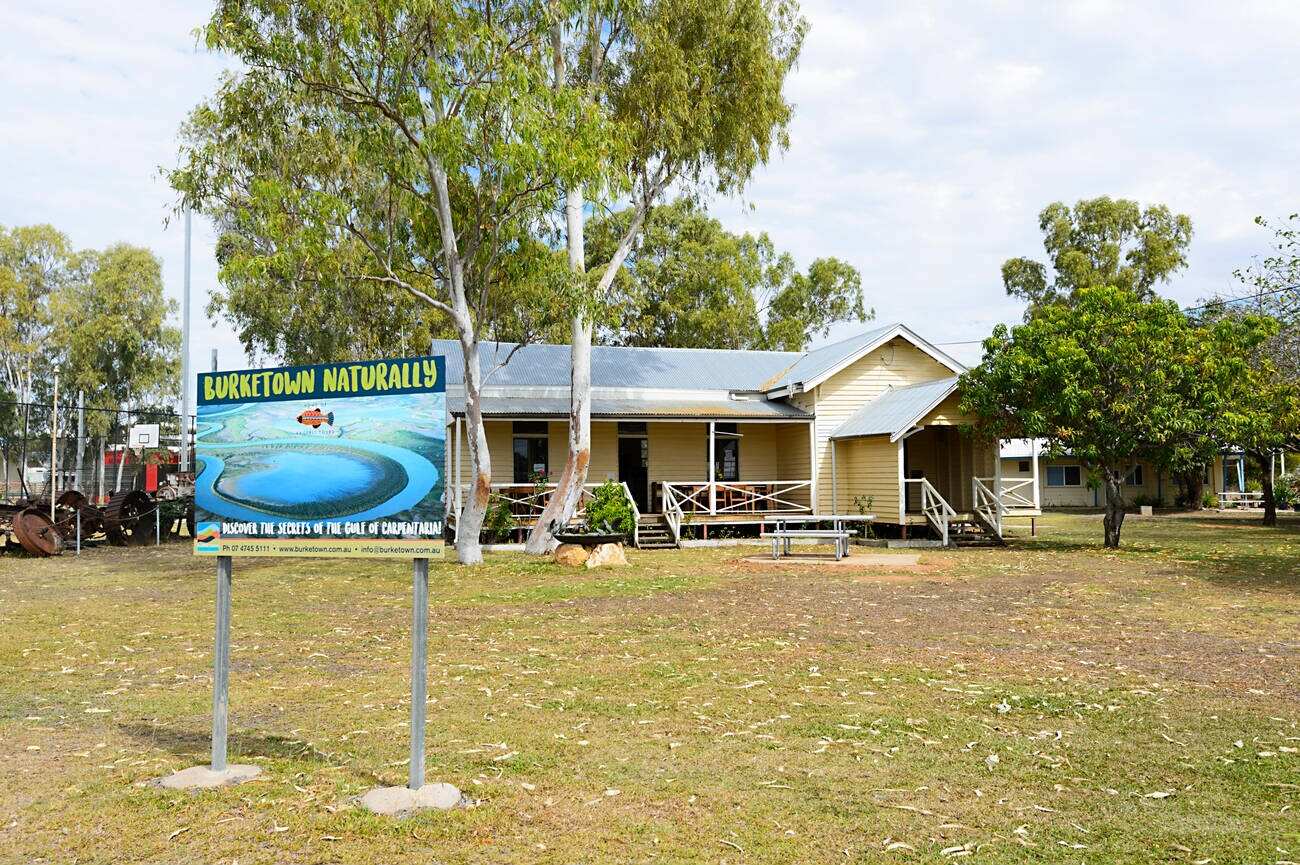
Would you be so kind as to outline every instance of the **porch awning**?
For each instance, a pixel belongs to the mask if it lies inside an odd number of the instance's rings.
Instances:
[[[864,405],[837,428],[831,435],[832,440],[875,435],[889,435],[893,441],[900,438],[958,389],[958,376],[892,389]]]
[[[702,420],[717,419],[740,419],[809,421],[813,416],[786,403],[759,399],[735,400],[662,399],[632,399],[594,398],[591,404],[591,416],[606,419],[682,418]],[[570,404],[568,398],[508,396],[484,396],[482,402],[483,414],[490,417],[527,417],[565,419],[569,416]],[[463,414],[465,410],[464,397],[456,398],[448,394],[448,410],[453,414]]]

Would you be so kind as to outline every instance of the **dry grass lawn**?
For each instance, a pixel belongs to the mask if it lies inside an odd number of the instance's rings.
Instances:
[[[477,570],[435,564],[431,583],[429,778],[454,782],[478,801],[474,808],[392,822],[358,811],[353,799],[369,787],[406,780],[410,566],[377,562],[244,560],[236,562],[231,689],[232,759],[264,766],[262,781],[199,795],[155,790],[143,781],[207,760],[214,564],[181,548],[91,551],[78,559],[0,558],[0,862],[557,862],[1067,862],[1284,863],[1300,859],[1300,521],[1267,531],[1248,521],[1210,516],[1129,521],[1122,552],[1101,551],[1098,517],[1050,515],[1039,539],[1019,538],[1010,548],[926,552],[913,568],[773,566],[740,561],[754,548],[631,553],[631,568],[589,574],[502,554]]]

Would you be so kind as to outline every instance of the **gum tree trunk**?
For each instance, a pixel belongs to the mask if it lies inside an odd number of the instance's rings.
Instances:
[[[1120,546],[1121,531],[1125,515],[1122,488],[1123,472],[1107,467],[1102,471],[1105,488],[1106,497],[1104,521],[1105,547],[1115,549]]]
[[[482,413],[482,373],[479,363],[479,345],[477,339],[468,330],[461,330],[460,340],[464,357],[464,375],[466,399],[466,426],[472,481],[471,489],[457,521],[455,544],[458,562],[462,564],[479,564],[483,561],[480,536],[490,498],[491,464]]]
[[[533,554],[544,554],[552,547],[554,534],[562,530],[578,509],[587,477],[590,460],[590,416],[592,321],[589,315],[575,315],[571,324],[571,385],[567,459],[556,486],[526,543],[526,552]],[[585,247],[583,213],[583,191],[579,188],[567,190],[565,209],[569,266],[576,276],[583,274],[585,267]]]

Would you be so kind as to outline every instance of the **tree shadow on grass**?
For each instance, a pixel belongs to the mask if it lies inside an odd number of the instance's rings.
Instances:
[[[1075,535],[1062,537],[1011,538],[1011,548],[1027,552],[1046,552],[1060,554],[1100,554],[1121,555],[1133,562],[1164,562],[1189,571],[1188,576],[1226,587],[1289,593],[1300,592],[1300,521],[1288,519],[1273,527],[1264,527],[1254,520],[1205,514],[1148,522],[1142,519],[1125,521],[1122,543],[1118,551],[1107,550],[1100,541],[1088,542]]]
[[[228,739],[228,751],[233,761],[236,755],[298,761],[348,769],[376,786],[384,784],[384,779],[335,755],[328,754],[301,740],[282,736],[244,733],[231,733]],[[206,763],[210,756],[211,741],[210,732],[157,724],[124,724],[117,725],[119,729],[134,740],[166,751],[178,757],[189,759],[197,765]]]

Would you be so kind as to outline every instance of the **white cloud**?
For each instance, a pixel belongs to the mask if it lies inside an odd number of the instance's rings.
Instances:
[[[1287,214],[1300,207],[1300,178],[1292,169],[1300,155],[1300,109],[1293,97],[1300,84],[1300,6],[1284,4],[949,3],[899,6],[812,0],[804,5],[812,30],[787,92],[798,105],[790,151],[760,171],[745,197],[752,211],[719,201],[713,207],[733,229],[765,230],[803,261],[834,254],[857,265],[880,320],[906,320],[938,341],[977,339],[997,320],[1017,320],[1021,310],[1004,296],[998,270],[1003,259],[1016,255],[1042,256],[1036,213],[1049,202],[1106,194],[1165,204],[1192,217],[1196,230],[1189,267],[1164,291],[1185,302],[1231,287],[1231,272],[1266,241],[1250,221],[1257,214]],[[978,346],[954,348],[966,359],[978,359]]]
[[[1231,271],[1263,247],[1265,239],[1250,219],[1300,210],[1300,102],[1300,8],[1291,2],[1161,3],[1074,2],[874,3],[804,0],[812,30],[787,92],[797,106],[791,149],[762,170],[742,201],[716,201],[712,208],[733,229],[763,230],[806,263],[819,256],[836,255],[857,265],[880,320],[903,319],[938,341],[978,339],[998,320],[1016,320],[1020,310],[1002,294],[998,267],[1009,256],[1042,254],[1036,214],[1047,202],[1107,194],[1166,204],[1191,216],[1197,229],[1189,268],[1166,291],[1186,302],[1231,286]],[[39,5],[3,0],[0,135],[0,224],[54,223],[84,247],[122,240],[149,246],[164,258],[168,291],[179,298],[183,252],[180,224],[163,228],[173,198],[156,170],[175,161],[176,130],[191,107],[212,91],[226,61],[197,48],[193,32],[211,12],[208,4],[167,0],[128,7],[85,0],[54,0]],[[195,367],[206,367],[209,347],[218,347],[226,367],[243,362],[228,326],[205,322],[206,291],[216,281],[211,229],[195,223]],[[977,358],[977,346],[952,347],[964,359]]]

